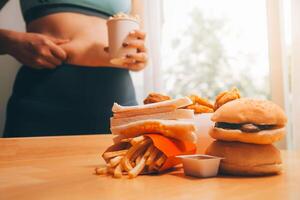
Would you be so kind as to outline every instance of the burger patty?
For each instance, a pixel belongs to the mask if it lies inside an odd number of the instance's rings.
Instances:
[[[228,129],[237,129],[243,131],[243,132],[252,133],[258,132],[262,130],[267,130],[271,129],[275,127],[275,125],[259,125],[250,123],[238,124],[229,123],[221,122],[217,122],[215,125],[215,127],[219,128]]]

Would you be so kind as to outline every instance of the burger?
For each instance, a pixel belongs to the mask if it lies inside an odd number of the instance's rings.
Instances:
[[[287,119],[282,109],[277,105],[270,101],[246,98],[241,98],[229,102],[220,107],[214,114],[211,120],[215,122],[215,126],[211,129],[209,133],[211,137],[218,140],[227,141],[236,141],[245,143],[258,144],[271,144],[282,139],[285,134],[285,126]]]
[[[224,174],[236,175],[249,176],[256,176],[271,175],[280,173],[282,165],[280,151],[275,147],[271,144],[257,145],[259,144],[250,144],[237,142],[233,142],[215,141],[206,149],[206,154],[225,158],[221,161],[220,168],[220,172]]]
[[[206,154],[225,158],[221,162],[220,169],[221,173],[235,175],[267,175],[280,173],[281,169],[281,160],[280,151],[271,144],[283,138],[285,131],[285,126],[287,119],[282,109],[271,101],[245,98],[241,98],[229,102],[223,105],[213,114],[212,119],[215,123],[215,126],[211,128],[209,132],[210,136],[217,140],[210,145],[206,150]]]

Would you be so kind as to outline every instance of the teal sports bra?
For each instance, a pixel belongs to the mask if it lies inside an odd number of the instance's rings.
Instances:
[[[104,18],[108,18],[110,16],[120,12],[128,13],[131,8],[131,0],[20,0],[21,10],[26,23],[28,23],[38,18],[45,16],[49,14],[61,12],[73,12],[80,13],[88,15],[97,16]]]

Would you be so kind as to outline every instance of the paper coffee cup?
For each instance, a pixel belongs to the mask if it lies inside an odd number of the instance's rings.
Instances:
[[[108,31],[109,47],[109,53],[111,60],[109,61],[113,64],[117,65],[121,65],[122,63],[120,59],[128,54],[132,53],[136,53],[136,48],[123,47],[123,44],[131,31],[139,29],[139,23],[136,19],[128,17],[120,17],[116,18],[112,17],[107,22]]]

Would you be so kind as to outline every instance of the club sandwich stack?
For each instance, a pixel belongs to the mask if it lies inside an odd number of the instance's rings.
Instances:
[[[189,121],[187,120],[184,121],[180,119],[194,119],[194,110],[184,109],[183,108],[194,103],[187,97],[182,98],[174,99],[161,102],[143,105],[133,106],[122,106],[116,103],[112,106],[113,116],[111,119],[111,133],[118,136],[113,139],[115,143],[125,138],[131,138],[150,133],[156,133],[171,138],[184,141],[196,142],[196,136],[195,134],[196,128],[192,120]]]

